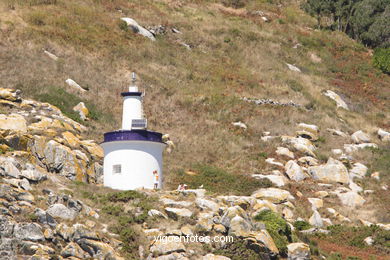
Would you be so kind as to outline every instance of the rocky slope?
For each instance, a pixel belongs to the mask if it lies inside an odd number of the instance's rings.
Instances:
[[[224,195],[212,194],[203,189],[193,189],[182,191],[162,191],[116,192],[100,187],[102,150],[96,142],[82,138],[86,127],[64,116],[59,109],[49,104],[23,99],[19,90],[0,89],[0,102],[5,110],[1,116],[1,129],[0,186],[1,234],[0,257],[6,259],[20,258],[33,259],[83,258],[106,259],[136,258],[143,259],[272,259],[283,257],[290,259],[303,259],[318,258],[322,255],[309,247],[306,236],[327,235],[332,232],[326,228],[336,224],[350,224],[358,226],[376,226],[385,232],[390,231],[390,223],[379,223],[375,215],[376,205],[368,202],[378,195],[377,190],[370,190],[363,183],[375,178],[375,183],[382,178],[379,172],[367,176],[367,167],[353,157],[365,147],[389,142],[389,132],[378,130],[378,137],[372,137],[359,130],[350,137],[337,129],[326,129],[346,143],[341,148],[332,150],[333,157],[323,165],[315,158],[313,142],[317,140],[321,130],[317,126],[300,123],[295,136],[272,136],[265,132],[261,142],[269,142],[278,138],[282,144],[276,150],[277,158],[269,158],[265,161],[276,169],[269,174],[254,174],[253,178],[270,180],[275,187],[259,189],[249,196]],[[164,236],[168,239],[196,235],[211,236],[233,236],[234,242],[164,242],[153,240],[158,236]],[[136,242],[126,239],[122,232],[129,223],[141,239]],[[374,236],[364,238],[367,245],[381,245]],[[386,246],[373,253],[380,259],[385,259]],[[113,230],[111,224],[117,225],[115,217],[125,226]],[[130,249],[124,250],[127,243],[135,243]],[[388,186],[384,184],[380,189],[387,190]]]

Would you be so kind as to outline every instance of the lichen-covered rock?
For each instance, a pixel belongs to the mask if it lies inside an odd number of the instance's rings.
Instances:
[[[309,260],[311,259],[310,252],[310,248],[307,244],[303,243],[292,243],[288,245],[287,244],[288,252],[288,260]]]
[[[47,210],[47,214],[54,218],[60,218],[66,220],[74,220],[77,216],[77,212],[73,210],[66,207],[65,205],[61,204],[52,204]]]
[[[281,202],[294,199],[292,195],[291,195],[289,191],[284,190],[276,188],[263,188],[256,191],[251,196],[260,199],[265,199],[270,201],[274,203],[281,203]]]
[[[19,239],[23,240],[36,241],[42,241],[45,239],[42,230],[41,226],[35,223],[19,223],[15,225],[14,230],[14,236]]]
[[[68,178],[75,180],[75,179],[80,180],[85,176],[82,166],[71,149],[51,139],[46,145],[44,151],[44,162],[50,171],[54,172],[58,172],[62,175]]]
[[[68,131],[62,133],[62,136],[68,146],[74,148],[78,148],[80,143],[80,139],[75,136],[74,134]]]
[[[87,257],[86,253],[83,250],[77,243],[72,242],[68,244],[67,244],[65,248],[63,248],[61,252],[61,256],[66,258],[68,257],[85,258]]]
[[[316,148],[313,143],[309,140],[305,138],[299,137],[282,136],[282,141],[285,143],[289,145],[297,151],[301,152],[309,156],[315,157],[317,156],[313,153],[316,149]]]
[[[16,160],[14,158],[1,156],[0,159],[0,175],[15,178],[19,178],[20,176],[20,172],[18,168],[15,166],[18,164]]]
[[[248,235],[250,232],[252,228],[252,226],[250,222],[241,217],[237,215],[231,219],[229,225],[229,234],[232,235],[244,237]]]
[[[103,242],[87,239],[81,239],[77,241],[77,243],[84,251],[88,253],[91,257],[99,259],[122,259],[115,251],[111,246]]]
[[[84,102],[82,102],[78,103],[74,108],[73,106],[73,111],[78,112],[80,117],[80,119],[84,121],[88,119],[89,111],[87,107],[85,106]]]
[[[0,114],[0,129],[5,130],[12,130],[17,131],[23,133],[27,132],[27,123],[25,118],[21,115],[13,113],[8,115]]]
[[[22,170],[20,176],[21,176],[31,181],[38,182],[46,179],[48,177],[43,172],[38,169],[33,165],[29,163],[27,163],[26,166],[26,170]]]
[[[17,89],[12,89],[0,88],[0,99],[9,100],[7,101],[16,102],[20,102],[21,100],[21,96],[20,98],[21,91]]]

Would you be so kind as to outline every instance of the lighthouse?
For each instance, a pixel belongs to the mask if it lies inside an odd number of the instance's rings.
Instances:
[[[132,83],[129,87],[127,92],[120,93],[123,98],[122,128],[120,130],[104,133],[104,142],[100,145],[104,148],[104,186],[121,190],[133,190],[139,188],[158,189],[162,188],[163,173],[162,170],[162,154],[166,144],[162,140],[162,133],[151,131],[147,129],[147,120],[144,116],[142,103],[144,95],[138,88],[136,84],[136,75],[132,72]]]

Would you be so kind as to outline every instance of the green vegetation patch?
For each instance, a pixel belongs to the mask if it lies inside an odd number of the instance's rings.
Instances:
[[[388,48],[376,48],[373,56],[373,60],[374,66],[381,70],[381,71],[385,73],[390,74],[390,47]]]
[[[95,105],[87,101],[82,100],[81,98],[73,94],[68,92],[61,88],[52,86],[50,87],[45,87],[45,91],[43,93],[37,94],[33,97],[39,101],[49,103],[59,108],[65,115],[74,120],[81,123],[82,121],[79,116],[78,112],[73,111],[73,107],[77,105],[80,102],[84,102],[89,111],[88,118],[95,120],[99,120],[103,119],[108,120],[113,117],[108,114],[100,112]]]
[[[327,228],[331,231],[329,239],[333,241],[338,241],[343,244],[360,248],[364,248],[368,246],[364,241],[364,239],[370,236],[373,238],[374,242],[373,244],[375,248],[383,252],[390,253],[390,231],[383,230],[379,227],[374,225],[369,227],[363,226],[357,226],[353,227],[342,225],[334,225]]]
[[[284,219],[278,214],[272,211],[268,210],[264,210],[254,217],[255,220],[262,222],[265,224],[267,230],[273,239],[282,256],[287,254],[287,245],[292,242],[292,233],[290,227]]]
[[[233,193],[237,195],[249,195],[259,188],[264,188],[271,187],[272,183],[267,179],[258,180],[253,178],[249,176],[238,174],[234,174],[217,167],[206,165],[201,164],[193,165],[193,169],[198,175],[189,175],[185,173],[185,170],[179,170],[175,179],[177,185],[180,183],[185,183],[191,188],[196,188],[202,185],[207,190],[211,192],[216,193],[224,194]]]

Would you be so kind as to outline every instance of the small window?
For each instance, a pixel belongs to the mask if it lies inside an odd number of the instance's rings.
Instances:
[[[119,164],[115,164],[117,165],[113,165],[113,174],[121,174],[121,165]]]

